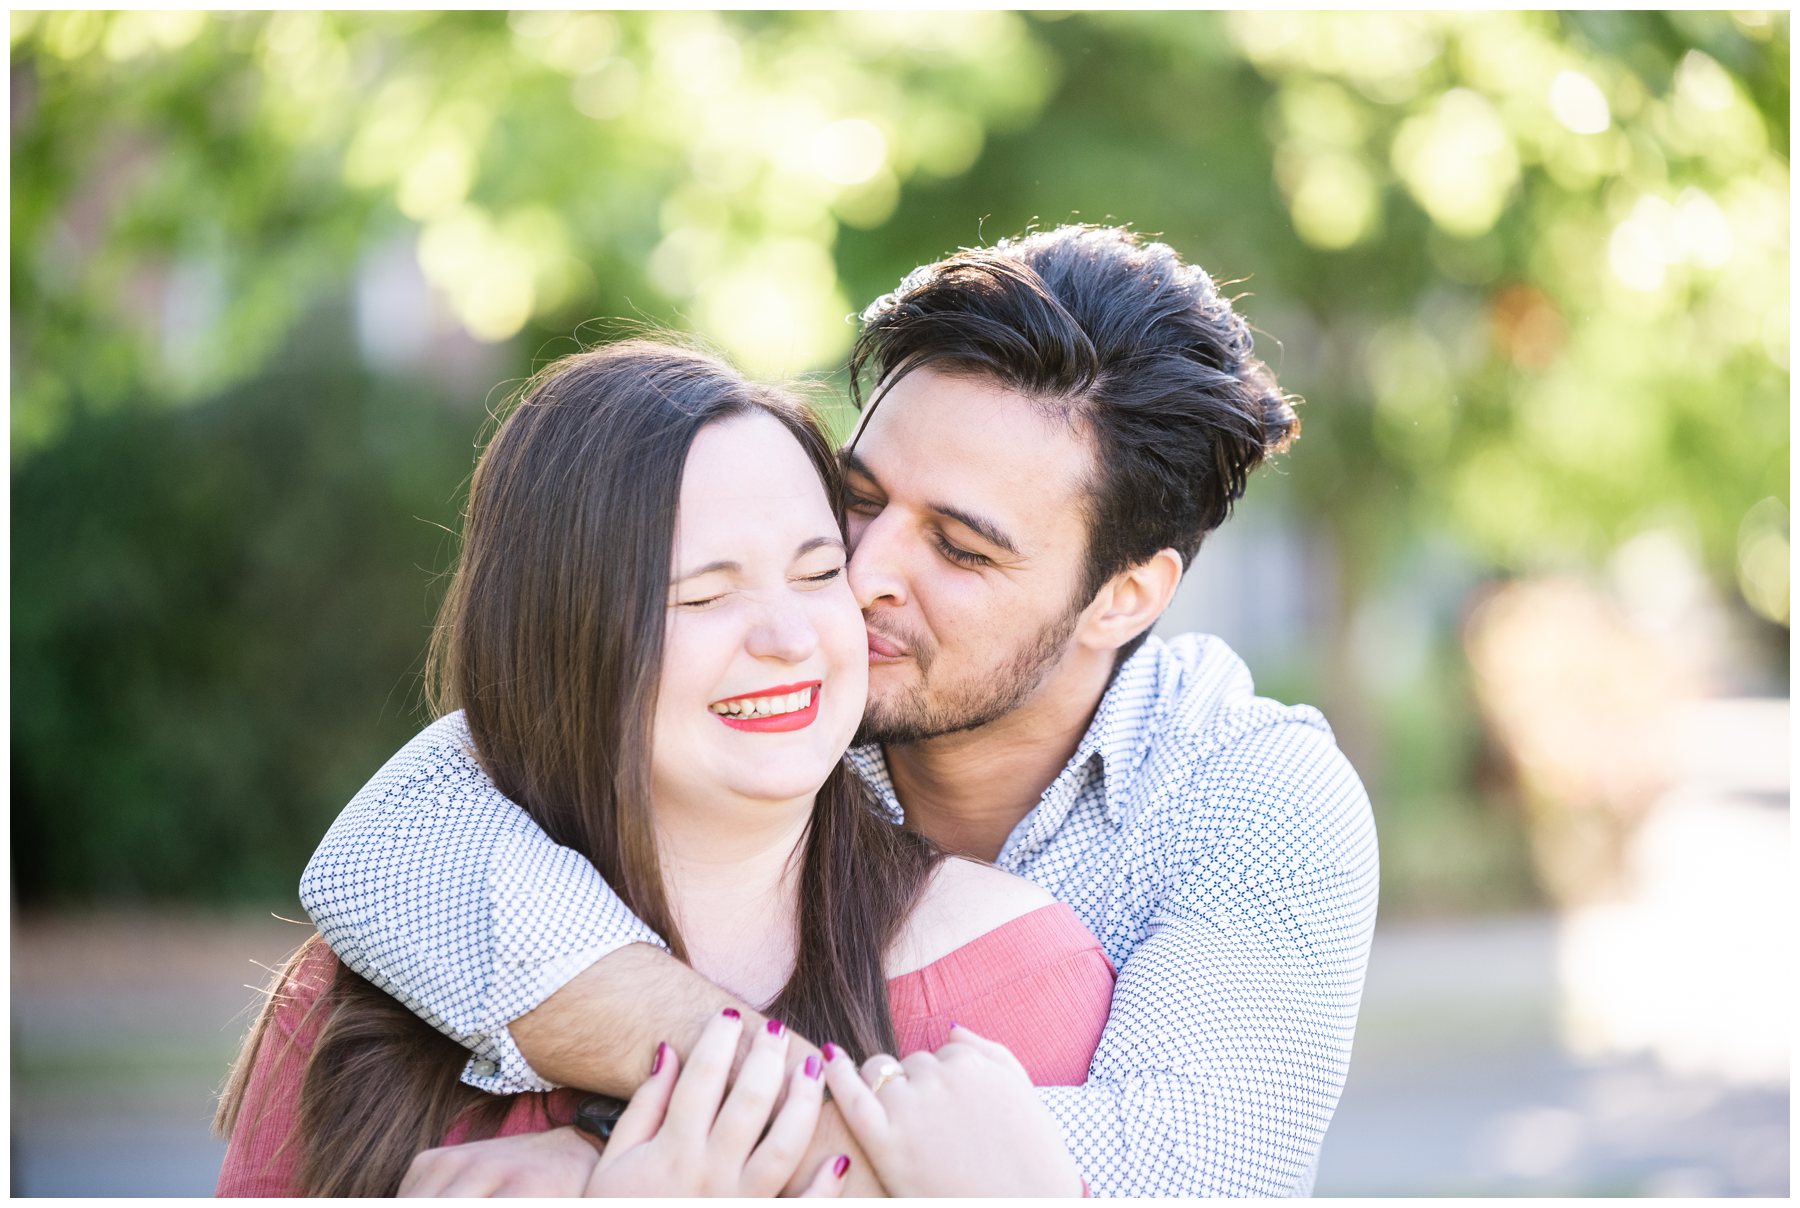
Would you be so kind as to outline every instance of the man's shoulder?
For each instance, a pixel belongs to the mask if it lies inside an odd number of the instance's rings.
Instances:
[[[1253,830],[1291,829],[1334,833],[1368,824],[1369,806],[1363,786],[1320,710],[1309,705],[1285,703],[1257,695],[1248,666],[1224,641],[1210,634],[1185,634],[1159,643],[1156,651],[1156,714],[1140,767],[1140,797],[1149,812],[1182,822],[1177,829],[1195,837]]]
[[[1258,695],[1249,666],[1221,638],[1211,634],[1189,633],[1145,643],[1151,662],[1147,677],[1156,698],[1149,742],[1151,750],[1168,749],[1198,763],[1252,733],[1271,727],[1293,726],[1316,732],[1334,745],[1330,728],[1320,711],[1308,704],[1288,704]]]

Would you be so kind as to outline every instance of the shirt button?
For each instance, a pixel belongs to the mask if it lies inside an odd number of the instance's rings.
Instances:
[[[491,1059],[483,1058],[475,1061],[472,1066],[472,1071],[475,1076],[484,1078],[493,1076],[497,1071],[498,1067],[496,1062]]]

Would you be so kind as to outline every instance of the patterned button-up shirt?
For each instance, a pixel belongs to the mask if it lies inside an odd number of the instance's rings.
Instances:
[[[1321,1144],[1345,1079],[1376,910],[1378,852],[1365,791],[1316,710],[1255,697],[1247,668],[1217,637],[1189,635],[1166,642],[1153,637],[1120,668],[1071,760],[1009,837],[996,863],[1068,901],[1098,938],[1119,971],[1110,1017],[1084,1086],[1041,1090],[1096,1195],[1289,1195],[1310,1193]],[[625,944],[662,942],[629,912],[584,858],[554,843],[488,781],[470,755],[460,713],[431,725],[382,769],[336,821],[302,877],[301,900],[340,957],[474,1053],[463,1080],[498,1093],[545,1088],[512,1041],[506,1027],[596,960]],[[852,764],[897,816],[900,812],[879,747],[851,751]]]

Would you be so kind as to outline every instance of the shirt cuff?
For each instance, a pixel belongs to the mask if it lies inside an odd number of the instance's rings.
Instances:
[[[472,1055],[462,1071],[461,1082],[491,1094],[504,1095],[555,1090],[556,1085],[543,1079],[531,1068],[508,1031],[503,1031],[482,1038],[472,1050]]]
[[[472,1055],[461,1074],[461,1081],[484,1092],[503,1095],[554,1090],[560,1085],[544,1079],[533,1069],[509,1032],[510,1023],[470,1038]],[[504,1001],[527,1004],[511,1016],[516,1019],[542,1003],[581,972],[623,946],[634,943],[646,943],[666,950],[666,943],[640,923],[634,933],[573,952],[532,969],[517,971],[512,991],[501,996]]]

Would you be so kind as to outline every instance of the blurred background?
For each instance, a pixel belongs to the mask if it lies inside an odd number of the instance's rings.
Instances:
[[[295,882],[334,813],[421,723],[417,674],[479,435],[516,383],[548,358],[650,325],[700,333],[755,374],[815,376],[838,421],[854,314],[917,264],[1038,225],[1117,221],[1162,238],[1230,287],[1285,387],[1304,396],[1304,436],[1203,551],[1163,629],[1219,632],[1250,662],[1263,694],[1321,705],[1370,789],[1383,845],[1382,907],[1354,1061],[1317,1182],[1319,1194],[1787,1194],[1793,873],[1789,844],[1789,17],[1784,13],[264,13],[11,14],[12,1191],[21,1194],[206,1194],[223,1148],[206,1134],[213,1096],[269,966],[305,936]]]

